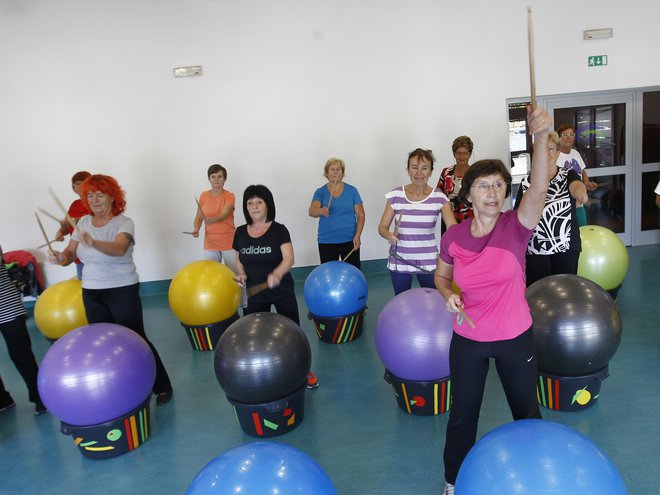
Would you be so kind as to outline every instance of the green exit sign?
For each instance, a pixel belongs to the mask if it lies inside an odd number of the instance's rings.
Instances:
[[[588,67],[603,66],[608,65],[608,56],[606,55],[598,55],[596,56],[589,56],[588,59]]]

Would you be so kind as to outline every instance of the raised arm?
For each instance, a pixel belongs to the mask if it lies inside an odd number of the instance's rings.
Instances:
[[[544,207],[550,176],[550,167],[556,165],[549,162],[547,150],[548,134],[551,128],[552,122],[547,112],[541,106],[533,110],[528,106],[528,127],[534,136],[534,149],[530,179],[530,186],[525,193],[518,209],[519,222],[529,229],[535,228],[539,221]]]

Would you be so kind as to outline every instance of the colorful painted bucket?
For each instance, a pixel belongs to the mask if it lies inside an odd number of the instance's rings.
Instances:
[[[180,323],[185,329],[191,345],[195,351],[211,351],[215,350],[218,340],[227,328],[240,318],[238,312],[229,318],[220,322],[211,324],[190,326],[184,323]]]
[[[362,333],[364,316],[366,310],[366,306],[359,311],[349,315],[338,317],[322,317],[309,313],[308,318],[312,320],[315,326],[317,334],[321,341],[334,344],[339,344],[349,342],[360,337]]]
[[[591,407],[599,397],[602,381],[609,376],[609,370],[607,366],[592,374],[581,376],[559,376],[539,371],[537,385],[537,397],[539,404],[549,409],[560,411],[578,411]]]
[[[226,397],[233,406],[239,423],[243,431],[249,435],[262,438],[278,436],[289,432],[296,428],[302,421],[304,417],[304,401],[306,385],[304,385],[292,394],[282,399],[268,403],[256,404],[247,404],[234,401],[230,397]]]
[[[451,382],[450,377],[447,377],[432,381],[407,381],[395,376],[386,369],[384,377],[386,382],[391,384],[394,390],[395,396],[400,407],[410,414],[417,415],[436,415],[445,413],[450,410],[451,400]]]
[[[148,398],[137,408],[125,416],[100,424],[88,426],[76,426],[61,422],[60,430],[63,434],[72,436],[76,445],[83,456],[90,459],[99,460],[116,457],[136,449],[144,443],[149,437],[151,427],[150,422],[150,406],[151,392]]]

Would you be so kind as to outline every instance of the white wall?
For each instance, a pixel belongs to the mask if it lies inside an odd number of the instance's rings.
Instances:
[[[143,281],[171,278],[179,268],[200,256],[201,242],[179,233],[190,229],[195,211],[194,196],[207,187],[205,171],[210,163],[220,162],[230,170],[227,186],[240,200],[244,187],[263,182],[274,191],[279,219],[292,232],[298,267],[317,263],[315,223],[306,213],[314,189],[322,184],[322,167],[328,157],[337,155],[347,162],[347,181],[360,188],[368,218],[363,239],[363,259],[385,258],[386,246],[376,232],[387,189],[406,182],[405,158],[417,146],[434,149],[438,162],[434,178],[451,162],[451,142],[456,135],[469,134],[475,142],[474,158],[497,157],[506,160],[508,149],[505,98],[529,95],[527,55],[526,6],[530,2],[534,9],[538,95],[657,85],[660,81],[660,32],[656,26],[660,7],[655,1],[559,0],[552,2],[510,0],[451,2],[428,0],[177,0],[1,0],[0,5],[0,164],[4,181],[0,202],[0,240],[5,250],[30,249],[43,242],[32,213],[39,206],[54,212],[58,210],[46,191],[51,186],[67,204],[74,199],[68,178],[80,168],[115,176],[127,192],[127,214],[136,221],[136,263]],[[615,35],[611,40],[582,41],[582,30],[612,26]],[[202,77],[173,79],[172,68],[200,64],[205,69]],[[45,267],[50,283],[73,276],[73,268]],[[608,67],[587,68],[587,55],[609,55]],[[235,220],[243,223],[240,207]]]

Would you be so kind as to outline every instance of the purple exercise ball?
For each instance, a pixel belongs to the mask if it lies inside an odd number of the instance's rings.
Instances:
[[[38,388],[42,400],[52,414],[65,423],[78,426],[87,426],[99,424],[122,417],[141,405],[150,394],[156,376],[156,365],[152,351],[142,337],[126,327],[109,323],[97,323],[80,327],[66,334],[56,341],[45,354],[38,373]]]
[[[453,331],[454,314],[448,311],[444,300],[437,290],[426,288],[418,288],[406,291],[396,296],[384,306],[377,320],[375,336],[376,348],[382,362],[393,375],[404,380],[417,381],[427,381],[441,379],[450,376],[449,363],[449,348]]]

